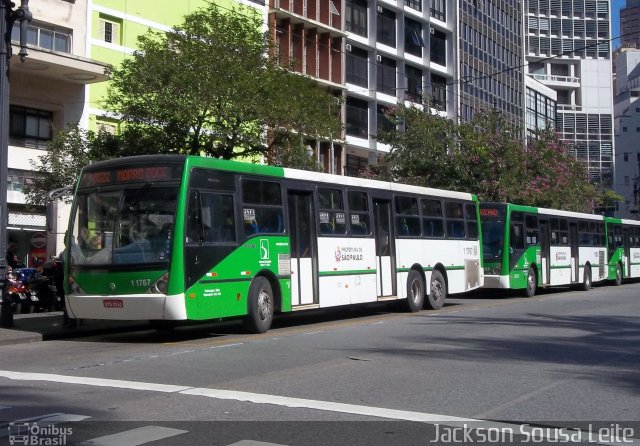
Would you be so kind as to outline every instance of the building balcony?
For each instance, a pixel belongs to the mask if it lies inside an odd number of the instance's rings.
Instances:
[[[20,49],[18,45],[13,45],[13,56],[10,60],[10,67],[13,75],[22,76],[36,76],[55,81],[69,82],[82,85],[104,81],[108,79],[106,72],[110,65],[94,60],[61,52],[44,49],[28,45],[28,54],[23,63],[17,55]]]
[[[292,25],[301,25],[306,29],[310,28],[317,29],[318,33],[328,33],[331,38],[338,37],[346,37],[347,33],[342,28],[342,22],[340,19],[340,15],[330,10],[328,1],[326,7],[328,11],[321,11],[319,18],[316,10],[310,10],[306,8],[299,7],[299,3],[287,0],[272,0],[270,3],[269,14],[274,16],[277,22],[283,19],[288,19]]]
[[[581,84],[580,78],[575,77],[571,76],[551,75],[543,74],[529,74],[531,77],[549,87],[580,88]]]

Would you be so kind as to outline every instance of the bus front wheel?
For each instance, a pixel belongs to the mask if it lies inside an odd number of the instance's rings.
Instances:
[[[256,277],[250,286],[248,298],[248,314],[245,320],[245,328],[252,333],[258,334],[267,332],[272,324],[274,309],[274,300],[272,288],[268,280],[264,277]]]
[[[620,286],[622,283],[622,269],[620,264],[619,262],[616,266],[615,284],[616,286]]]
[[[423,278],[419,272],[415,270],[411,270],[408,275],[407,282],[407,296],[406,307],[409,312],[417,312],[421,310],[424,304],[424,299],[425,291]]]
[[[536,273],[533,267],[529,267],[527,277],[527,282],[525,292],[527,297],[531,297],[535,296],[537,289],[537,278]]]

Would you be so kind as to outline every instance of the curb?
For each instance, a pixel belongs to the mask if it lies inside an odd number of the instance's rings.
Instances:
[[[0,346],[39,342],[43,340],[43,335],[40,333],[29,332],[10,329],[0,329]],[[2,331],[11,331],[11,335],[6,337],[2,335]]]

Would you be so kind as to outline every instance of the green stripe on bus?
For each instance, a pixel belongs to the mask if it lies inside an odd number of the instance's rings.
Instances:
[[[368,274],[376,274],[378,270],[351,270],[347,271],[323,271],[319,272],[319,276],[321,277],[334,276],[357,275]]]

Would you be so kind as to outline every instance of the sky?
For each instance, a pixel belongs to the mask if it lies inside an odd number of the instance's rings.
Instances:
[[[627,0],[611,0],[611,12],[612,10],[611,18],[612,30],[611,37],[615,38],[619,37],[620,33],[620,9],[625,6]],[[620,42],[618,38],[612,41],[612,47],[616,48],[620,46]]]

